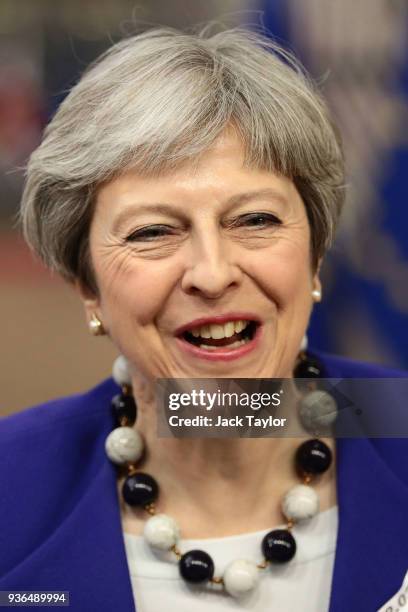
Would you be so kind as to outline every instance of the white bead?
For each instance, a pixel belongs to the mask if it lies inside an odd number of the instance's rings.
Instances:
[[[169,550],[176,544],[180,536],[180,530],[175,520],[170,516],[163,514],[157,514],[147,520],[144,527],[144,536],[148,543],[153,547],[162,550]]]
[[[299,415],[304,427],[311,430],[321,427],[325,428],[330,426],[336,419],[338,410],[336,401],[334,399],[330,394],[322,390],[316,390],[308,393],[300,400]]]
[[[308,345],[308,339],[306,334],[305,334],[302,339],[301,343],[300,348],[301,351],[305,351],[307,349]]]
[[[259,572],[254,562],[243,559],[239,559],[231,562],[224,571],[223,578],[225,588],[229,594],[235,597],[242,597],[246,595],[255,588],[259,580]]]
[[[138,460],[142,454],[144,445],[143,440],[139,432],[130,427],[123,426],[115,428],[107,437],[105,443],[105,450],[110,460],[116,464],[121,464],[127,462],[127,461],[134,462]]]
[[[127,385],[131,386],[131,379],[129,367],[127,359],[123,355],[119,355],[115,360],[113,364],[112,373],[113,378],[119,386]]]
[[[311,518],[316,515],[319,509],[319,499],[314,489],[307,485],[299,484],[290,489],[283,498],[282,505],[282,510],[286,518],[298,521]]]

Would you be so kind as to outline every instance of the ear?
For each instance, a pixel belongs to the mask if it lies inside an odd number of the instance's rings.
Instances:
[[[313,276],[313,282],[312,280],[313,286],[313,290],[318,290],[321,294],[322,292],[322,287],[320,279],[320,272],[323,260],[320,258],[317,265],[316,270]]]
[[[320,277],[318,272],[317,270],[313,278],[313,289],[321,290],[322,287]]]
[[[96,315],[102,322],[102,318],[100,300],[98,296],[94,293],[80,281],[76,280],[74,284],[74,288],[77,293],[82,301],[85,312],[86,319],[88,324],[89,324],[92,318],[92,315]]]

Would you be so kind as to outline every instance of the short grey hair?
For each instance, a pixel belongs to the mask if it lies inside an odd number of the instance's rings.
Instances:
[[[47,265],[70,281],[78,280],[97,293],[89,250],[88,237],[97,186],[131,168],[145,175],[163,172],[195,158],[211,146],[226,127],[233,126],[245,145],[245,165],[270,170],[292,179],[304,201],[311,229],[311,260],[314,267],[331,244],[344,198],[344,163],[340,138],[317,87],[292,55],[263,34],[241,28],[212,32],[210,26],[193,33],[160,26],[129,37],[112,46],[91,65],[72,89],[45,130],[42,142],[30,157],[21,209],[23,232],[28,243]]]

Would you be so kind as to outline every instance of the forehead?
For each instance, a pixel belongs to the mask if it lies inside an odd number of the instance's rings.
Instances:
[[[97,209],[115,214],[128,205],[164,202],[173,203],[190,208],[197,206],[201,209],[233,202],[235,196],[238,203],[239,195],[252,193],[275,200],[282,205],[301,205],[300,197],[292,181],[288,178],[264,169],[246,166],[244,145],[234,132],[229,130],[222,133],[210,148],[195,159],[184,162],[175,169],[165,171],[158,175],[151,176],[139,173],[135,170],[129,170],[99,188],[96,200]]]

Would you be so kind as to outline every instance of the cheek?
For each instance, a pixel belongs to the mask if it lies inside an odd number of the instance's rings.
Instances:
[[[264,253],[252,261],[251,274],[258,284],[263,289],[267,296],[275,302],[278,308],[286,309],[294,307],[299,308],[299,303],[304,302],[308,309],[312,285],[312,273],[308,248],[290,248],[286,248],[272,249],[268,254]]]
[[[165,307],[167,299],[177,279],[177,274],[173,267],[163,262],[155,262],[137,261],[130,256],[127,261],[119,262],[107,268],[100,275],[101,306],[108,323],[115,328],[119,325],[128,328],[134,325],[141,326],[147,325],[153,321]]]

